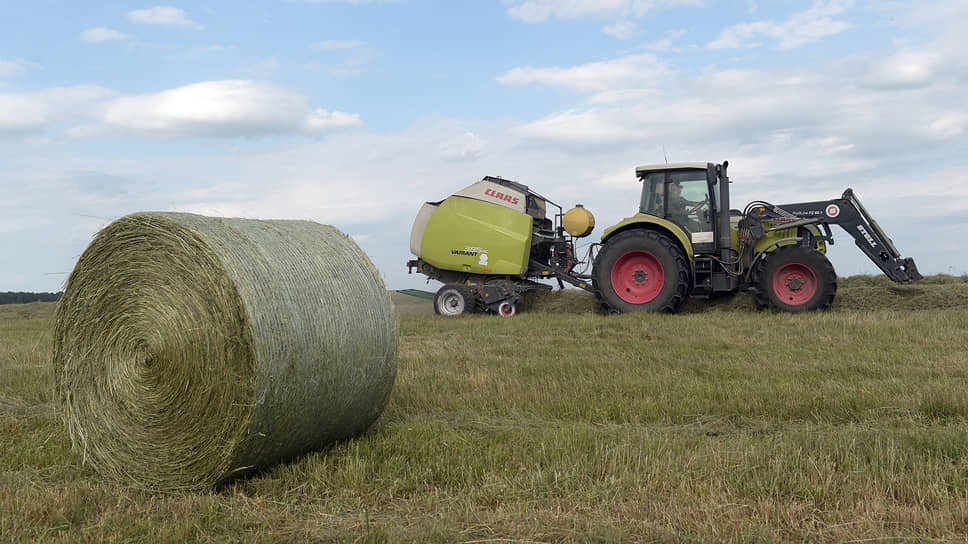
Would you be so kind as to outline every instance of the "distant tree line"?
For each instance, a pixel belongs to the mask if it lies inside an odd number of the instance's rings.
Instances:
[[[55,302],[60,299],[62,292],[51,293],[47,292],[36,293],[30,292],[0,292],[0,304],[11,304],[35,302]]]

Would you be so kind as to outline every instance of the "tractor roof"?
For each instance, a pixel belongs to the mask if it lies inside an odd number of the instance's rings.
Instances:
[[[640,166],[636,168],[636,172],[637,176],[653,172],[659,172],[675,170],[693,169],[706,170],[708,166],[708,163],[700,162],[684,162],[680,163],[672,163]]]

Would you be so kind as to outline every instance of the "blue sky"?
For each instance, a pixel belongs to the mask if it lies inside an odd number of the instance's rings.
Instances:
[[[968,100],[968,60],[963,34],[968,18],[964,1],[868,2],[857,0],[776,1],[648,0],[326,0],[234,2],[204,1],[189,4],[118,1],[5,3],[0,30],[0,290],[53,291],[61,289],[77,259],[97,231],[118,217],[138,211],[167,210],[226,216],[309,219],[334,225],[355,238],[394,289],[424,286],[423,277],[406,275],[410,225],[422,202],[438,200],[489,174],[522,181],[566,208],[580,202],[593,211],[600,226],[610,225],[635,212],[639,189],[633,168],[663,161],[730,161],[735,205],[759,198],[779,203],[832,198],[852,186],[904,255],[914,257],[924,273],[968,274]],[[836,230],[830,257],[840,276],[877,272],[843,232]]]

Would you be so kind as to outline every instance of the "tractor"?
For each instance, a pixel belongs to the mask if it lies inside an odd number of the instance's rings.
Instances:
[[[838,225],[853,237],[857,246],[894,282],[907,283],[922,279],[912,258],[903,258],[850,188],[833,200],[776,205],[762,201],[751,202],[742,211],[730,208],[728,163],[682,163],[641,166],[635,170],[642,187],[638,213],[604,230],[600,242],[591,244],[584,260],[576,256],[576,240],[592,233],[595,217],[580,205],[562,214],[562,208],[522,184],[497,177],[487,177],[444,200],[423,205],[411,232],[411,250],[419,259],[407,261],[408,271],[416,270],[445,284],[435,295],[435,312],[449,316],[482,310],[508,316],[515,314],[526,290],[552,288],[536,280],[556,279],[560,288],[565,282],[594,293],[604,309],[611,312],[674,312],[690,297],[703,298],[752,288],[759,307],[794,313],[830,309],[837,291],[837,276],[826,254],[827,245],[834,243],[830,225]],[[548,207],[558,209],[549,219]]]

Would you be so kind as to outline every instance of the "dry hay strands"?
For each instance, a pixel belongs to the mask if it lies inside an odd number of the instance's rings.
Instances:
[[[522,308],[529,313],[562,314],[608,314],[601,307],[594,294],[583,290],[567,288],[563,290],[548,290],[536,289],[524,292]],[[707,312],[711,310],[738,311],[756,311],[756,304],[752,294],[744,292],[717,295],[711,299],[687,299],[679,309],[679,313],[689,314]]]
[[[593,294],[579,289],[568,289],[551,291],[542,289],[531,289],[523,293],[522,307],[524,311],[536,313],[559,314],[578,314],[601,313],[601,308]]]
[[[968,282],[953,281],[949,282],[938,281],[938,277],[929,276],[920,282],[909,284],[895,284],[885,277],[882,281],[874,285],[852,284],[853,286],[838,290],[833,308],[839,310],[895,310],[899,311],[914,310],[934,310],[964,308],[968,306]]]
[[[55,314],[54,357],[62,415],[76,450],[100,473],[135,487],[159,490],[211,488],[248,471],[272,465],[364,431],[378,418],[389,398],[397,369],[397,335],[392,303],[375,267],[353,241],[332,227],[306,221],[264,221],[216,218],[176,213],[140,213],[121,218],[100,232],[77,262]]]

